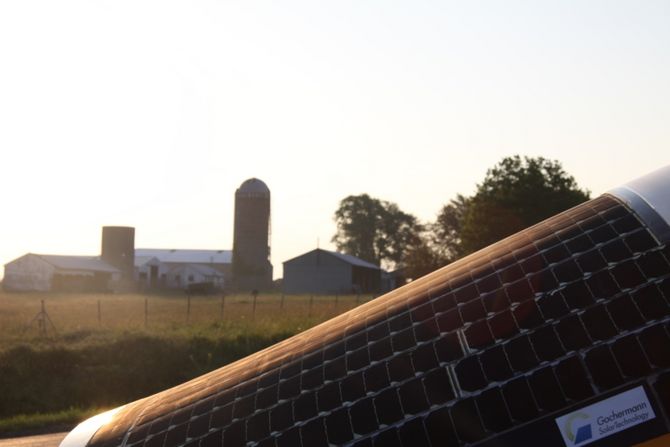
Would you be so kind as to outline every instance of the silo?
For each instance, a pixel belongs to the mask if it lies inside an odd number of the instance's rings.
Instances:
[[[272,288],[272,266],[270,262],[270,190],[264,182],[254,177],[243,182],[235,193],[235,208],[233,254],[233,281],[236,288],[241,291],[260,290]]]
[[[133,227],[115,226],[104,226],[102,233],[102,245],[101,258],[113,266],[121,270],[123,280],[132,281],[134,275],[135,230]]]

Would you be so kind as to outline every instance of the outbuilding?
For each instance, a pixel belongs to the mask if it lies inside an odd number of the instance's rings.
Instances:
[[[320,249],[315,249],[284,262],[283,267],[284,275],[282,285],[284,293],[296,294],[312,293],[316,294],[377,293],[381,291],[383,270],[378,266],[351,255]]]
[[[76,256],[44,255],[29,253],[6,264],[3,284],[4,290],[13,291],[91,291],[101,292],[114,290],[116,284],[121,278],[121,271],[98,257],[86,256]]]

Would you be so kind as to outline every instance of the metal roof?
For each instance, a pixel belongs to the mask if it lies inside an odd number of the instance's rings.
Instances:
[[[35,254],[35,255],[58,269],[65,270],[77,270],[112,273],[120,272],[120,270],[97,257],[89,256],[78,256],[56,255],[47,255]]]
[[[318,249],[312,250],[303,254],[290,259],[283,263],[287,263],[297,259],[310,253],[317,251],[332,255],[345,262],[352,265],[360,267],[368,268],[372,269],[381,270],[382,269],[378,266],[352,255],[336,252],[322,249]]]
[[[140,248],[135,250],[135,257],[154,257],[164,263],[179,263],[218,264],[230,264],[232,261],[232,250],[202,250],[196,249],[192,250],[186,249],[144,249]]]
[[[325,250],[322,250],[339,258],[353,265],[380,270],[380,267],[376,265],[361,259],[355,256],[347,254]]]
[[[137,256],[137,254],[134,258],[134,266],[137,267],[141,267],[145,265],[150,263],[153,264],[156,262],[160,263],[160,260],[154,256]],[[151,261],[155,260],[155,262]]]

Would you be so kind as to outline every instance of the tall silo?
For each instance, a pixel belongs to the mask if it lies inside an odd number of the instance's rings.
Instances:
[[[238,290],[264,290],[272,287],[272,266],[270,262],[270,190],[264,182],[254,177],[243,182],[235,193],[235,207],[233,257],[233,283]]]
[[[134,227],[114,226],[104,226],[102,233],[102,243],[101,258],[113,266],[121,270],[123,280],[132,281],[134,276],[135,231]]]

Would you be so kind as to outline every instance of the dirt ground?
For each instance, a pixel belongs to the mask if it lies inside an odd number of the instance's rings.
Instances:
[[[0,439],[0,447],[57,447],[67,434],[68,433],[57,433],[55,434],[50,434],[33,436],[7,439]]]

